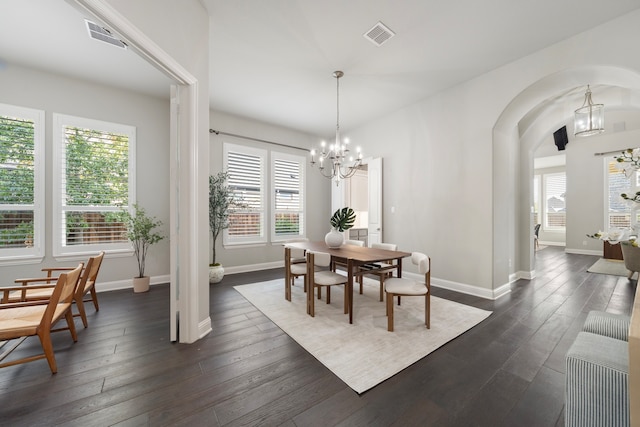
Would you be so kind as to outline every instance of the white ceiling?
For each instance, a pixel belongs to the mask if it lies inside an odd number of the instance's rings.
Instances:
[[[340,81],[340,126],[345,131],[467,80],[640,7],[640,0],[620,0],[605,2],[598,0],[463,0],[449,1],[427,0],[202,0],[211,17],[210,104],[213,109],[293,128],[318,135],[331,135],[335,128],[336,88],[332,72],[340,69],[346,73]],[[89,39],[82,16],[63,0],[0,0],[0,70],[18,64],[161,96],[167,97],[169,80],[130,51],[126,51]],[[379,48],[361,36],[380,20],[397,34]]]

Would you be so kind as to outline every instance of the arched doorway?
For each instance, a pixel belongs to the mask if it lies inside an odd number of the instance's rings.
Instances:
[[[613,87],[635,92],[640,89],[640,75],[627,69],[605,66],[586,66],[570,69],[550,75],[532,84],[515,97],[503,111],[493,129],[493,222],[493,288],[497,288],[517,278],[535,278],[535,266],[531,212],[533,165],[533,152],[546,136],[550,136],[562,124],[571,123],[567,128],[572,132],[572,110],[581,106],[587,84],[604,88]],[[605,112],[634,108],[630,99],[609,99],[605,105]]]

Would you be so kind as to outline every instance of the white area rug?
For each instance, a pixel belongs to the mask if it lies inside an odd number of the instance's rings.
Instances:
[[[424,324],[424,299],[417,297],[404,297],[401,306],[395,305],[394,332],[388,332],[385,311],[385,303],[379,301],[379,286],[377,281],[365,279],[364,295],[358,294],[356,283],[354,287],[354,324],[348,324],[348,315],[343,314],[343,290],[335,286],[331,293],[331,304],[327,306],[324,291],[322,301],[316,300],[314,318],[306,314],[306,301],[301,277],[292,289],[292,302],[284,300],[284,279],[245,285],[235,287],[244,297],[354,390],[358,393],[362,393],[394,375],[487,318],[491,312],[436,297],[431,297],[431,328],[427,330]]]
[[[589,268],[587,272],[613,275],[622,276],[626,277],[629,273],[625,266],[624,261],[620,260],[612,260],[601,258]]]

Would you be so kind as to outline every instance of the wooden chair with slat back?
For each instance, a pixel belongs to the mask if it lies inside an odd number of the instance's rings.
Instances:
[[[29,362],[46,358],[52,373],[58,372],[51,337],[52,328],[60,319],[65,318],[67,327],[71,334],[73,341],[78,341],[71,308],[74,299],[75,291],[83,266],[82,262],[74,269],[59,276],[55,285],[45,284],[30,284],[16,287],[2,288],[2,292],[22,291],[24,286],[28,286],[32,290],[52,289],[49,299],[0,304],[0,338],[9,348],[0,355],[0,368]],[[43,350],[41,354],[23,357],[5,362],[4,361],[28,336],[38,336]]]
[[[74,293],[74,299],[78,312],[73,316],[80,317],[85,328],[88,327],[88,323],[84,303],[92,301],[96,311],[100,311],[95,286],[97,278],[105,253],[103,250],[97,256],[90,257],[81,275],[77,288]],[[27,289],[26,285],[35,283],[46,282],[52,283],[57,280],[57,273],[67,272],[73,269],[68,267],[55,267],[51,268],[44,268],[41,270],[47,273],[47,277],[43,278],[26,278],[16,279],[15,282],[24,285],[20,289],[9,294],[8,298],[1,302],[13,302],[47,300],[52,295],[52,289],[43,288],[41,289]],[[85,299],[86,294],[90,294],[90,299]]]

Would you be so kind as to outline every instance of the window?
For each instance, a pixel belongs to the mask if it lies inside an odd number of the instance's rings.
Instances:
[[[629,228],[631,225],[631,219],[632,211],[635,215],[639,215],[637,211],[631,209],[634,202],[625,201],[621,196],[622,193],[633,194],[640,190],[640,177],[635,171],[628,177],[617,167],[618,163],[614,158],[606,159],[608,188],[607,201],[608,208],[606,229],[615,228]],[[636,219],[635,224],[639,221]]]
[[[71,255],[79,255],[102,250],[111,252],[130,251],[131,247],[124,233],[124,227],[118,218],[118,213],[123,209],[128,209],[131,201],[135,201],[135,127],[70,116],[53,114],[54,170],[53,218],[54,232],[54,256]]]
[[[227,183],[232,190],[234,200],[240,205],[229,210],[229,228],[224,231],[223,244],[261,243],[266,242],[265,223],[265,173],[266,151],[258,149],[225,143],[223,149],[224,160],[229,176]]]
[[[223,144],[223,163],[229,175],[227,182],[238,205],[230,209],[229,220],[230,226],[224,231],[223,240],[224,245],[251,244],[263,244],[269,242],[280,242],[305,235],[305,194],[306,158],[300,156],[238,145],[227,143]],[[267,163],[267,154],[270,154],[270,163]]]
[[[272,242],[279,241],[302,236],[304,231],[304,207],[305,203],[304,196],[305,158],[281,153],[273,153],[272,154],[272,184],[271,188],[272,198],[272,217],[273,221],[272,232]]]
[[[44,254],[44,166],[43,162],[44,150],[44,111],[0,104],[0,262],[5,265],[32,261],[39,262]]]
[[[566,226],[566,206],[565,202],[566,184],[566,177],[565,173],[548,174],[543,176],[544,182],[544,227],[548,230],[565,230]]]

